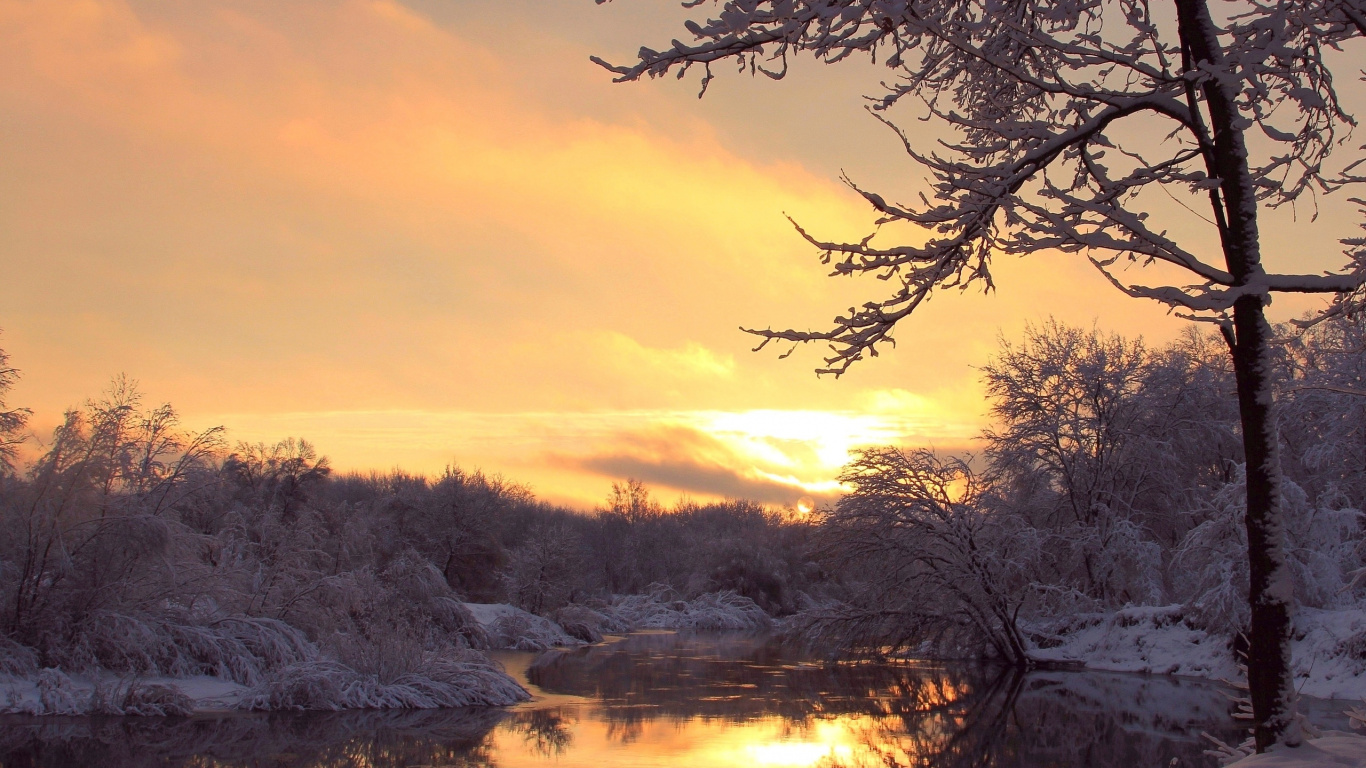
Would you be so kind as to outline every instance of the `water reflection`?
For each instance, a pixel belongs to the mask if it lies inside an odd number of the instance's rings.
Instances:
[[[1213,765],[1196,734],[1205,729],[1227,740],[1237,737],[1224,696],[1210,685],[1164,678],[1086,673],[1035,673],[1025,677],[971,665],[898,664],[824,664],[758,638],[652,634],[574,651],[508,658],[509,669],[524,669],[540,700],[513,709],[422,712],[354,712],[323,715],[243,715],[173,719],[101,718],[0,718],[0,766],[58,768],[69,766],[277,766],[281,768],[463,766],[680,766],[961,767],[1122,766]]]
[[[576,749],[561,755],[561,765],[639,764],[618,752],[626,744],[658,765],[907,766],[1046,766],[1169,765],[1174,757],[1187,766],[1212,765],[1197,734],[1204,729],[1226,740],[1237,737],[1226,697],[1210,684],[1165,678],[1087,673],[1037,672],[1024,677],[999,668],[934,664],[821,664],[752,637],[698,638],[676,635],[636,636],[624,643],[542,655],[528,670],[529,681],[546,691],[592,698],[596,705],[581,713],[559,706],[560,717],[575,718]],[[499,749],[500,758],[511,758],[510,750]],[[576,754],[595,756],[579,763]]]
[[[338,768],[436,766],[455,768],[496,765],[491,753],[490,732],[508,716],[502,709],[467,708],[456,710],[401,711],[355,711],[336,713],[246,713],[231,716],[176,718],[94,717],[0,718],[0,764],[7,768],[124,768],[147,766],[277,766],[281,768],[330,767]]]

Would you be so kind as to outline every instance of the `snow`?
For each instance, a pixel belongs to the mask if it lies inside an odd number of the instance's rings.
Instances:
[[[683,600],[671,589],[662,585],[653,585],[647,594],[615,596],[604,612],[616,618],[623,624],[633,629],[710,630],[755,631],[769,628],[772,622],[766,612],[752,600],[732,591],[723,591],[704,594],[690,600]]]
[[[1110,614],[1086,614],[1063,618],[1043,627],[1032,627],[1032,635],[1050,637],[1061,642],[1056,646],[1034,650],[1030,657],[1043,662],[1079,662],[1091,669],[1122,672],[1138,672],[1181,675],[1213,679],[1237,679],[1238,673],[1228,639],[1191,626],[1181,605],[1158,607],[1128,607]]]
[[[35,676],[0,676],[0,713],[39,715],[117,714],[154,716],[217,713],[238,710],[428,709],[467,706],[507,706],[527,699],[530,695],[495,663],[477,651],[466,651],[456,656],[431,657],[423,662],[420,673],[410,672],[390,681],[381,681],[376,675],[360,673],[338,662],[318,658],[289,666],[251,687],[212,676],[172,677],[120,677],[109,674],[69,675],[57,669],[41,669]]]
[[[1302,608],[1293,616],[1297,632],[1291,646],[1295,680],[1300,693],[1322,698],[1361,700],[1366,697],[1366,609],[1320,610]]]
[[[652,585],[648,594],[616,595],[608,602],[595,601],[593,606],[570,605],[559,610],[555,616],[573,629],[572,633],[553,621],[506,604],[464,604],[475,620],[487,632],[492,648],[515,650],[546,650],[553,647],[579,646],[601,640],[603,633],[650,629],[758,631],[769,628],[772,622],[764,610],[752,600],[730,591],[706,593],[685,601],[668,586]]]
[[[549,620],[507,604],[484,604],[466,603],[465,606],[488,635],[492,649],[502,649],[536,651],[558,646],[580,646],[585,642],[569,635],[560,626]]]
[[[1029,627],[1031,636],[1051,647],[1037,649],[1030,654],[1035,660],[1051,663],[1079,663],[1094,670],[1180,675],[1227,681],[1241,680],[1229,637],[1202,629],[1182,605],[1155,607],[1128,607],[1110,614],[1083,614]],[[1359,609],[1324,610],[1300,608],[1294,616],[1296,631],[1291,647],[1296,688],[1300,694],[1327,699],[1366,700],[1366,611]]]
[[[1330,766],[1341,766],[1355,768],[1366,768],[1366,736],[1337,731],[1326,731],[1321,737],[1308,740],[1300,746],[1293,748],[1279,745],[1264,753],[1249,756],[1227,765],[1226,768],[1306,768]]]
[[[468,652],[461,658],[431,658],[422,663],[422,673],[407,673],[387,682],[374,675],[360,674],[338,662],[314,661],[287,668],[273,679],[251,689],[237,706],[242,709],[269,710],[417,709],[431,709],[470,706],[504,706],[526,700],[530,695],[496,664],[477,652]]]
[[[288,653],[275,653],[265,660],[225,632],[189,634],[183,626],[174,628],[197,644],[168,642],[153,646],[159,656],[140,665],[147,668],[188,669],[207,667],[219,675],[119,675],[93,666],[73,675],[57,668],[34,669],[32,665],[15,664],[11,673],[0,672],[0,713],[43,715],[122,714],[159,716],[244,710],[428,709],[467,706],[507,706],[526,700],[530,694],[480,651],[454,648],[428,654],[407,671],[382,679],[380,674],[364,672],[322,652],[299,633],[277,621],[247,620],[225,623],[232,629],[270,630],[260,636],[273,641],[287,628]],[[649,595],[619,596],[597,608],[568,606],[556,615],[575,626],[576,634],[601,638],[601,632],[634,629],[760,629],[768,626],[768,616],[752,601],[730,592],[704,594],[687,602],[659,588]],[[495,648],[530,652],[586,644],[553,621],[506,604],[462,604]],[[187,645],[197,652],[209,647],[213,664],[191,657]],[[279,646],[278,642],[263,643],[253,634],[253,648]],[[145,630],[146,622],[128,625]]]
[[[220,712],[236,709],[248,687],[232,681],[209,676],[178,678],[160,676],[124,679],[113,675],[68,675],[50,667],[30,676],[0,676],[0,712],[37,715],[59,714],[74,715],[99,713],[157,715]]]

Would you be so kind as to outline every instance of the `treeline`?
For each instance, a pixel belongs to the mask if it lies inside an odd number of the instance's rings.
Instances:
[[[1165,347],[1050,322],[1029,328],[1019,343],[1002,342],[998,357],[982,369],[994,424],[982,437],[986,448],[978,457],[944,457],[925,450],[878,448],[860,451],[841,478],[850,490],[825,517],[817,539],[826,567],[843,576],[842,600],[810,615],[812,632],[848,646],[912,648],[928,653],[986,653],[1021,663],[1036,649],[1059,644],[1081,616],[1132,606],[1172,606],[1158,621],[1178,621],[1231,639],[1246,628],[1248,584],[1242,447],[1233,374],[1220,336],[1192,333]],[[1281,327],[1275,369],[1288,541],[1297,602],[1312,609],[1357,606],[1365,558],[1361,509],[1366,508],[1366,322],[1345,317],[1308,328]]]
[[[618,483],[602,507],[587,515],[547,504],[516,483],[452,467],[434,479],[402,473],[337,474],[305,440],[230,446],[222,430],[186,431],[169,405],[149,407],[128,380],[119,378],[103,396],[69,412],[36,459],[20,466],[16,454],[27,414],[3,403],[16,374],[0,352],[0,583],[0,673],[31,676],[43,668],[182,676],[206,673],[258,687],[309,665],[332,664],[385,686],[488,643],[465,603],[507,603],[565,623],[617,595],[650,595],[635,614],[667,600],[733,591],[809,634],[851,648],[998,656],[1016,662],[1063,640],[1074,617],[1134,606],[1171,606],[1165,617],[1232,638],[1247,625],[1243,471],[1234,381],[1220,337],[1192,333],[1165,347],[1050,322],[1030,328],[982,369],[994,421],[973,457],[891,447],[860,450],[841,475],[849,492],[833,507],[806,518],[743,501],[662,507],[638,481]],[[1356,606],[1363,592],[1362,508],[1366,505],[1366,323],[1342,318],[1307,329],[1282,328],[1276,367],[1288,537],[1299,604],[1317,609]],[[262,701],[312,696],[306,684],[293,693],[261,689]],[[372,690],[364,700],[405,701],[404,695]]]
[[[728,589],[750,597],[775,615],[797,609],[803,584],[822,575],[805,561],[804,523],[749,502],[682,505],[667,511],[637,481],[617,484],[609,501],[594,514],[583,514],[539,502],[525,486],[453,467],[434,479],[402,473],[339,474],[304,440],[230,447],[222,430],[186,431],[170,405],[148,407],[132,382],[120,377],[101,397],[69,411],[36,460],[16,467],[16,451],[26,412],[6,408],[3,397],[17,374],[0,355],[0,459],[0,631],[0,673],[31,675],[42,668],[144,675],[211,675],[262,686],[294,664],[331,662],[386,684],[432,668],[433,659],[484,646],[488,640],[463,603],[507,602],[545,616],[565,606],[666,586],[683,599]]]

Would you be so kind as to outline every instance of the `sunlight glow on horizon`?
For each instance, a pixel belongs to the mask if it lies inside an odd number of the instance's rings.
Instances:
[[[589,509],[604,498],[611,483],[635,476],[665,501],[685,496],[700,501],[742,497],[791,507],[805,501],[809,513],[820,499],[831,500],[841,489],[835,478],[856,449],[881,445],[939,443],[946,449],[961,450],[973,444],[975,425],[925,413],[755,410],[727,412],[666,410],[502,413],[395,411],[219,415],[212,423],[227,426],[231,442],[270,442],[288,435],[307,438],[340,471],[382,471],[391,467],[433,476],[449,465],[499,474],[512,481],[527,484],[543,498]],[[734,492],[708,490],[719,486]]]

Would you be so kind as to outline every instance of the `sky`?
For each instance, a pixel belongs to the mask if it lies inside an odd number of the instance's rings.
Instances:
[[[842,173],[895,199],[925,186],[895,137],[862,110],[883,72],[862,61],[832,67],[801,60],[783,82],[722,71],[701,100],[696,77],[618,84],[588,56],[629,63],[640,45],[662,46],[682,32],[683,10],[664,0],[250,0],[192,4],[164,0],[0,0],[0,345],[23,374],[8,403],[31,408],[37,437],[121,372],[137,380],[148,402],[171,402],[188,428],[226,427],[234,442],[308,438],[338,470],[436,472],[449,464],[504,475],[550,501],[589,509],[623,478],[641,478],[663,501],[744,497],[774,504],[832,497],[850,449],[887,443],[969,451],[987,418],[978,371],[1003,339],[1049,317],[1165,343],[1186,326],[1157,305],[1121,297],[1082,259],[1047,253],[996,262],[997,291],[939,294],[897,332],[898,345],[837,379],[813,375],[823,350],[808,346],[781,360],[739,327],[824,327],[838,312],[889,290],[876,279],[831,279],[785,216],[827,239],[859,238],[871,230],[871,210],[838,180]],[[1334,213],[1311,225],[1303,214],[1267,228],[1267,254],[1311,271],[1340,263],[1333,239],[1351,234]],[[1272,315],[1281,320],[1309,309],[1308,299],[1278,299]]]

